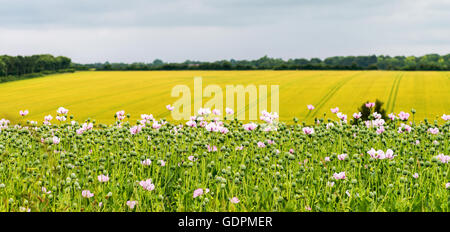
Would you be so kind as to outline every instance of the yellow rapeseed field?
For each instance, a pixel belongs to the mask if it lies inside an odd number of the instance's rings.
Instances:
[[[102,123],[113,123],[115,111],[123,110],[130,114],[132,120],[138,120],[141,114],[152,114],[157,118],[173,119],[165,106],[174,103],[178,98],[171,97],[172,88],[177,85],[188,85],[191,89],[191,96],[193,97],[194,77],[203,77],[203,88],[210,84],[221,85],[225,96],[225,85],[267,85],[270,94],[270,85],[279,85],[279,113],[281,121],[291,121],[294,116],[310,124],[315,117],[329,117],[335,119],[335,115],[330,112],[330,108],[338,106],[342,112],[350,117],[365,100],[374,101],[378,98],[384,102],[388,113],[404,111],[409,112],[413,107],[417,112],[414,119],[419,120],[426,118],[433,120],[438,119],[443,113],[450,114],[450,72],[412,72],[390,71],[118,71],[104,72],[89,71],[67,74],[52,75],[45,77],[0,84],[0,117],[15,123],[22,121],[18,111],[27,109],[30,113],[25,119],[42,122],[45,115],[55,116],[57,108],[62,106],[70,110],[68,115],[74,115],[76,120],[80,121],[90,118]],[[307,104],[315,105],[315,109],[309,113]],[[258,106],[258,104],[250,104],[249,108]],[[270,95],[268,100],[270,112]]]

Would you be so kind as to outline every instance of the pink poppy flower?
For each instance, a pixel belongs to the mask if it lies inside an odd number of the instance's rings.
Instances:
[[[418,177],[419,179],[419,174],[418,173],[414,173],[413,176],[413,178],[417,179]]]
[[[314,129],[309,127],[305,127],[302,129],[305,134],[309,135],[314,134]]]
[[[85,130],[83,129],[85,128],[79,128],[81,129],[77,129],[76,132],[78,134],[83,134]]]
[[[226,114],[230,114],[228,115],[234,114],[234,113],[233,109],[229,108],[226,108]]]
[[[162,125],[160,124],[156,121],[154,121],[152,127],[152,128],[157,130],[157,129],[161,128]]]
[[[378,150],[377,153],[377,158],[380,159],[385,159],[386,157],[386,155],[384,151],[380,150]]]
[[[141,114],[141,119],[147,121],[153,120],[154,119],[152,114],[146,115],[148,114]]]
[[[82,126],[83,129],[87,130],[91,130],[93,127],[93,123],[88,123],[90,124],[84,123]]]
[[[186,125],[190,127],[196,127],[197,125],[198,124],[194,121],[190,120],[191,121],[186,122]]]
[[[228,128],[222,126],[220,127],[219,128],[219,132],[223,134],[229,133],[227,132],[229,131]]]
[[[258,142],[257,145],[258,147],[263,148],[267,146],[262,142]]]
[[[410,115],[409,113],[404,113],[406,112],[401,111],[398,115],[399,118],[404,121],[408,120],[408,119]]]
[[[102,174],[103,175],[100,175],[97,177],[99,182],[108,182],[109,181],[109,177]]]
[[[450,160],[450,156],[444,155],[445,154],[440,154],[434,157],[437,158],[439,160],[440,160],[441,163],[448,163]]]
[[[216,109],[214,109],[213,111],[212,109],[212,114],[217,115],[215,116],[220,116],[221,114],[220,110]]]
[[[19,206],[19,211],[22,212],[31,212],[31,209],[30,208],[26,208],[21,206],[20,208]]]
[[[334,108],[333,109],[332,107],[331,112],[335,114],[339,112],[339,108],[337,107]]]
[[[59,107],[57,111],[58,114],[66,115],[69,111],[70,110],[63,108],[65,107]]]
[[[362,115],[361,112],[357,112],[359,113],[355,113],[353,114],[353,118],[357,119],[361,118]]]
[[[218,151],[216,146],[214,144],[213,146],[207,145],[207,148],[208,152],[214,152]]]
[[[22,111],[22,109],[19,113],[22,117],[28,115],[29,113],[29,111],[27,110]]]
[[[59,144],[60,143],[60,139],[58,137],[54,136],[52,139],[53,144]]]
[[[376,133],[378,134],[382,134],[385,130],[384,126],[379,126],[381,127],[377,128]]]
[[[56,119],[59,121],[66,121],[66,117],[64,116],[56,116]]]
[[[327,123],[326,126],[327,129],[331,128],[335,126],[334,124],[330,122],[331,123]]]
[[[338,118],[345,122],[346,120],[347,122],[347,115],[344,114],[340,112],[339,112],[336,114]]]
[[[346,192],[345,192],[348,197],[351,197],[351,195],[349,191],[350,190],[346,190]]]
[[[141,161],[141,163],[142,165],[147,166],[151,165],[151,163],[152,163],[150,159],[145,159],[147,160]]]
[[[125,111],[121,110],[123,111],[120,111],[116,112],[116,116],[119,121],[123,121],[121,120],[125,119]]]
[[[198,111],[198,115],[209,115],[211,114],[211,110],[208,108],[200,108]]]
[[[439,129],[437,128],[429,128],[428,131],[429,133],[434,134],[438,134],[439,133]]]
[[[144,181],[140,181],[139,184],[141,187],[148,191],[151,191],[155,189],[155,188],[154,184],[153,184],[151,179],[148,179]]]
[[[236,204],[240,202],[240,200],[236,197],[234,197],[230,199],[230,201],[231,203]]]
[[[136,201],[127,201],[126,205],[131,209],[135,209],[134,208],[137,203]]]
[[[396,115],[392,113],[391,112],[388,116],[393,122],[396,118],[397,119]]]
[[[364,105],[368,108],[371,108],[375,106],[375,103],[371,102],[369,102]]]
[[[312,110],[316,108],[312,105],[310,104],[308,105],[307,106],[308,110]]]
[[[251,131],[257,128],[257,124],[253,123],[247,123],[249,124],[244,124],[243,127],[245,130],[250,131]]]
[[[385,159],[386,157],[386,155],[383,150],[378,150],[376,151],[372,148],[371,150],[367,152],[372,158],[377,159]]]
[[[333,176],[336,180],[342,179],[346,179],[346,177],[345,172],[342,172],[338,173],[334,173]]]
[[[208,123],[205,127],[206,130],[212,132],[218,132],[220,128],[221,127],[216,124],[217,123],[212,122],[210,123]]]
[[[199,196],[203,195],[203,189],[201,188],[194,190],[193,194],[193,198],[195,198]]]
[[[395,156],[393,150],[389,149],[388,149],[385,154],[385,157],[389,159],[393,159]]]
[[[202,122],[198,123],[198,126],[203,128],[208,124],[207,121],[200,121]]]
[[[260,119],[264,121],[269,124],[272,124],[274,120],[278,118],[279,117],[277,113],[276,112],[270,113],[264,110],[260,112],[262,113],[261,114]]]
[[[82,196],[85,198],[90,198],[94,196],[95,195],[88,190],[83,190],[82,192]]]
[[[48,115],[44,117],[44,120],[48,122],[52,120],[54,118],[50,115]]]
[[[130,133],[133,135],[135,135],[139,133],[140,131],[141,133],[142,127],[141,125],[136,125],[138,126],[134,126],[130,128]]]
[[[340,160],[344,160],[349,156],[346,154],[340,154],[342,155],[338,155],[338,159]]]
[[[44,187],[41,188],[41,189],[43,193],[48,194],[52,193],[50,192],[52,191],[46,191],[48,190]]]
[[[409,125],[405,124],[402,123],[398,129],[398,133],[403,133],[404,131],[409,132],[411,132],[412,129]]]
[[[5,119],[1,119],[0,122],[0,129],[5,128],[9,127],[8,126],[9,123],[10,125],[10,121]]]
[[[381,119],[382,115],[376,112],[375,112],[371,115],[373,115],[375,119]]]
[[[166,107],[169,111],[173,111],[174,109],[174,107],[169,104],[169,105],[166,106]]]

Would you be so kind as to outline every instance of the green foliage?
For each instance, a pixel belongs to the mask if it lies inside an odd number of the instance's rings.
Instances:
[[[25,79],[41,76],[55,73],[68,72],[72,72],[76,70],[70,68],[71,64],[71,59],[66,57],[61,56],[55,57],[51,55],[46,54],[44,55],[20,56],[8,56],[6,55],[0,56],[0,83],[10,81]]]
[[[393,121],[382,134],[377,134],[374,128],[368,128],[364,125],[351,126],[337,122],[332,122],[332,127],[324,123],[312,125],[315,132],[309,135],[303,133],[304,125],[271,124],[278,129],[270,132],[264,131],[264,124],[251,131],[246,131],[238,120],[224,121],[224,126],[229,129],[229,133],[209,132],[204,128],[178,127],[169,122],[154,130],[150,121],[138,133],[130,133],[135,126],[126,120],[111,126],[93,124],[94,128],[88,129],[89,120],[86,124],[51,121],[52,125],[34,125],[25,122],[25,117],[20,128],[0,121],[0,211],[75,211],[94,212],[139,211],[210,211],[351,211],[407,211],[448,212],[450,188],[446,187],[450,168],[443,156],[449,152],[450,138],[450,122],[440,126],[426,122],[413,125],[410,132],[397,133],[401,121]],[[393,152],[392,156],[381,158],[367,152],[372,149],[387,153],[390,148]],[[434,135],[426,131],[432,127],[437,127],[440,132]],[[145,189],[142,182],[148,180],[155,188]],[[132,209],[127,206],[127,201],[137,201],[136,207]],[[193,192],[201,188],[203,193],[195,198]],[[82,194],[88,189],[93,195],[88,198]],[[241,201],[235,204],[229,200],[235,196]],[[109,180],[101,182],[101,175],[108,176]],[[337,178],[337,173],[345,172],[345,177]],[[216,146],[217,150],[209,150],[208,146]]]
[[[361,119],[364,121],[369,120],[369,116],[376,112],[381,115],[381,118],[385,120],[389,119],[388,118],[386,112],[387,111],[383,108],[381,107],[385,104],[383,102],[378,99],[376,99],[375,104],[375,106],[371,108],[366,107],[366,103],[369,103],[369,101],[366,102],[361,105],[358,109],[359,112],[361,112]]]
[[[323,60],[316,58],[307,59],[299,58],[286,60],[265,56],[255,60],[223,60],[212,62],[193,61],[187,60],[181,63],[166,63],[159,59],[155,59],[152,63],[142,63],[137,62],[129,64],[125,63],[108,63],[78,64],[72,63],[70,58],[61,56],[55,57],[51,55],[45,54],[44,55],[22,56],[0,56],[0,76],[20,76],[29,73],[48,71],[58,72],[58,70],[72,68],[76,70],[115,70],[119,71],[134,70],[450,70],[450,54],[444,55],[430,54],[419,57],[411,56],[378,56],[374,55],[368,56],[340,56],[330,57]]]
[[[92,68],[99,70],[195,70],[450,70],[450,54],[441,56],[437,54],[429,54],[421,57],[407,56],[397,56],[393,57],[387,56],[378,56],[374,55],[368,56],[340,56],[330,57],[323,60],[318,58],[306,59],[305,58],[284,60],[279,58],[271,58],[267,56],[262,57],[256,60],[223,60],[212,62],[204,62],[187,60],[181,63],[165,63],[161,60],[157,59],[151,63],[134,63],[130,64],[122,63],[108,63],[110,62],[80,65],[82,64],[76,64],[77,68],[86,70]]]

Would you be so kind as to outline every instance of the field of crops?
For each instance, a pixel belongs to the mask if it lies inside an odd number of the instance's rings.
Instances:
[[[450,162],[449,72],[403,72],[305,71],[183,72],[86,72],[50,76],[43,78],[0,84],[0,211],[170,211],[299,211],[303,212],[334,211],[450,211]],[[193,76],[202,76],[204,84],[279,85],[280,113],[261,112],[258,122],[236,120],[237,113],[232,109],[199,109],[188,122],[171,120],[171,105],[176,99],[170,97],[171,88],[178,84],[193,86]],[[369,117],[365,120],[357,109],[364,101],[382,100],[389,115],[385,117],[375,111],[376,106],[370,102],[362,107]]]
[[[322,117],[326,113],[326,118],[331,118],[329,108],[340,106],[342,113],[353,114],[363,102],[378,99],[384,102],[387,113],[405,111],[409,112],[414,107],[417,112],[414,119],[421,120],[425,119],[436,120],[441,114],[450,112],[450,72],[341,71],[164,71],[146,72],[129,72],[79,72],[71,74],[52,75],[47,77],[0,84],[0,118],[5,118],[14,123],[19,122],[20,118],[17,112],[27,108],[30,112],[27,119],[41,122],[43,117],[49,114],[54,114],[54,109],[63,106],[71,109],[71,114],[75,115],[77,120],[82,121],[89,117],[103,123],[112,123],[114,112],[124,110],[131,115],[131,120],[137,120],[142,113],[152,114],[156,117],[171,120],[171,116],[165,109],[166,104],[173,104],[178,98],[170,97],[171,90],[176,85],[188,85],[193,92],[193,77],[198,76],[203,77],[203,88],[211,84],[219,85],[225,89],[225,85],[267,85],[270,91],[270,85],[279,85],[279,113],[281,121],[291,121],[293,116],[312,124],[314,117]],[[312,104],[317,108],[309,114],[306,104]],[[247,110],[259,105],[247,103]],[[271,96],[267,99],[270,104]]]
[[[116,124],[108,126],[87,122],[66,121],[69,111],[61,107],[56,111],[60,122],[50,117],[45,117],[43,125],[11,125],[8,120],[0,120],[0,211],[307,211],[449,211],[450,116],[443,115],[439,122],[411,123],[410,114],[402,112],[398,115],[390,115],[390,120],[384,122],[369,103],[368,108],[372,110],[370,120],[363,122],[356,113],[353,118],[357,125],[350,125],[350,117],[336,111],[335,120],[320,121],[313,125],[277,123],[276,114],[264,112],[261,122],[244,124],[237,120],[220,121],[214,118],[223,112],[204,110],[185,124],[175,125],[144,114],[138,124],[130,123],[124,111],[116,112]],[[233,118],[233,110],[227,109],[228,118]],[[21,115],[26,119],[28,113],[22,110]]]

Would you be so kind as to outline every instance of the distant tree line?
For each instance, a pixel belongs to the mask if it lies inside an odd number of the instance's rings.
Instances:
[[[374,55],[370,56],[336,56],[327,58],[322,60],[318,58],[306,59],[302,58],[285,60],[278,58],[272,58],[265,56],[256,60],[224,60],[212,62],[188,61],[180,63],[167,63],[157,59],[151,63],[113,63],[75,64],[72,66],[78,70],[85,70],[92,69],[105,71],[106,70],[119,70],[123,71],[130,70],[450,70],[450,55],[429,54],[420,57],[410,56],[386,56],[382,55],[378,56]]]
[[[306,59],[302,58],[285,60],[278,58],[272,58],[265,56],[255,60],[223,60],[212,62],[205,62],[188,60],[181,63],[168,63],[158,59],[155,60],[151,63],[106,63],[82,64],[72,63],[70,58],[62,56],[55,56],[47,54],[40,55],[24,56],[12,56],[4,55],[0,56],[0,83],[8,81],[37,77],[54,73],[68,72],[72,72],[76,70],[121,70],[119,71],[128,70],[446,70],[450,70],[450,55],[428,54],[420,57],[410,56],[386,56],[382,55],[378,56],[374,55],[370,56],[340,56],[330,57],[322,60],[318,58]]]
[[[0,56],[0,83],[10,81],[35,77],[41,76],[54,73],[63,72],[72,72],[76,70],[71,67],[72,63],[70,58],[62,56],[55,57],[46,53],[41,55],[23,56],[12,56],[4,55]]]

